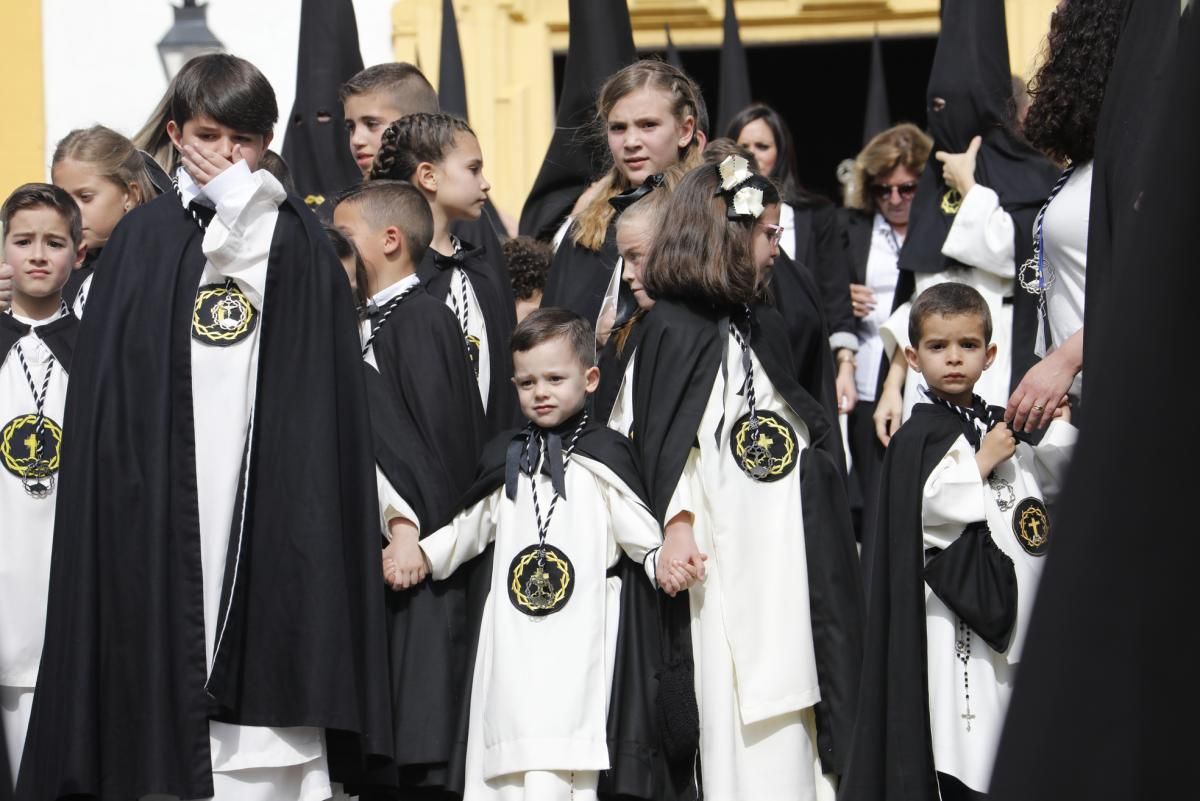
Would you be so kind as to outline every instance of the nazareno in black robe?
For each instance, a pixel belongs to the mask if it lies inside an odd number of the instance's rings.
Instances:
[[[668,763],[660,745],[655,716],[656,675],[661,663],[660,630],[655,611],[658,594],[641,567],[623,554],[608,574],[622,578],[621,609],[607,727],[610,769],[600,773],[599,794],[602,799],[645,799],[649,801],[668,801],[690,797],[674,788]],[[609,467],[649,508],[648,498],[632,441],[605,426],[593,415],[576,442],[576,453]],[[485,446],[475,482],[461,500],[456,511],[471,507],[504,485],[509,445],[525,436],[525,429],[504,432]],[[460,722],[456,757],[451,766],[451,786],[461,794],[464,785],[471,684],[468,677]],[[471,609],[472,652],[469,670],[473,670],[482,610],[482,601]],[[578,414],[553,430],[566,440],[578,424]],[[490,548],[472,563],[485,561],[490,568],[493,553]]]
[[[52,322],[38,327],[37,333],[66,372],[70,373],[79,322],[70,312]],[[6,360],[16,342],[29,333],[30,327],[7,314],[0,314],[0,365]],[[7,756],[7,749],[3,728],[0,726],[0,801],[9,801],[12,797],[13,785],[15,778]]]
[[[451,310],[419,286],[408,293],[377,331],[372,347],[378,369],[364,363],[377,466],[418,517],[423,535],[430,533],[451,516],[461,495],[471,486],[482,446],[484,419],[474,374],[464,357],[461,329]],[[373,773],[353,789],[368,797],[423,793],[423,797],[437,797],[435,788],[444,785],[457,727],[462,686],[470,680],[466,579],[472,564],[445,582],[427,581],[419,587],[401,592],[386,591],[391,678],[394,764]]]
[[[866,583],[867,619],[862,676],[853,745],[838,796],[840,801],[936,801],[940,795],[934,767],[928,700],[926,653],[925,553],[921,511],[924,485],[930,474],[964,430],[964,422],[949,408],[921,402],[890,442],[881,468],[877,529],[873,537],[865,539],[862,559]],[[1015,616],[1015,594],[986,599],[993,606],[1011,607]],[[983,543],[974,537],[956,542],[952,548],[973,548]],[[987,583],[970,583],[967,594],[980,595]],[[961,608],[950,598],[942,598],[953,608]]]
[[[229,619],[211,676],[207,678],[191,384],[190,319],[205,260],[200,229],[170,194],[129,212],[105,248],[73,363],[64,429],[71,432],[64,447],[44,653],[18,790],[19,799],[136,798],[154,792],[199,799],[213,795],[208,720],[260,726],[313,726],[325,729],[332,780],[345,780],[374,759],[392,754],[378,526],[369,423],[355,313],[345,275],[315,217],[293,196],[281,204],[270,255],[261,336],[244,534],[236,585],[223,593]]]
[[[1011,107],[1012,88],[1003,0],[943,0],[941,29],[927,87],[928,126],[934,142],[933,152],[965,153],[974,135],[983,137],[974,174],[979,185],[994,189],[1002,207],[1013,219],[1015,264],[1017,269],[1032,255],[1032,228],[1037,213],[1057,179],[1060,171],[1013,130]],[[931,156],[918,180],[918,188],[913,200],[908,231],[898,259],[899,274],[894,306],[913,299],[916,273],[932,273],[963,265],[942,255],[941,250],[958,210],[943,177],[942,164]],[[1037,325],[1036,298],[1018,285],[1014,286],[1011,384],[1014,388],[1037,359],[1034,353]],[[934,97],[945,101],[944,109],[934,109]]]
[[[774,309],[758,303],[752,307],[752,325],[749,343],[775,388],[808,427],[811,441],[799,460],[813,637],[822,701],[815,706],[818,751],[824,771],[840,775],[844,770],[856,705],[862,649],[863,600],[859,563],[843,478],[834,452],[842,448],[840,435],[820,404],[798,384],[782,320]],[[661,299],[638,325],[644,327],[636,358],[634,380],[635,445],[640,456],[652,505],[660,525],[697,437],[709,435],[698,429],[720,368],[728,337],[727,316],[723,310]],[[672,650],[691,659],[690,633],[685,623],[672,631]],[[671,600],[683,609],[675,618],[688,621],[686,592]]]
[[[448,258],[436,253],[432,248],[428,249],[417,268],[417,274],[430,295],[444,303],[450,290],[452,265],[462,269],[470,282],[483,316],[488,340],[490,372],[489,398],[486,410],[485,439],[513,426],[520,418],[515,389],[512,384],[512,363],[509,345],[512,332],[516,325],[515,302],[503,257],[498,248],[495,253],[461,240],[462,252]]]

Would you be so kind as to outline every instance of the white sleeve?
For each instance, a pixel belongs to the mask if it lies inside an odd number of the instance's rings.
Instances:
[[[887,320],[880,326],[879,333],[888,361],[892,360],[898,347],[903,353],[903,349],[909,346],[908,326],[911,306],[911,302],[905,302],[898,307]]]
[[[942,246],[942,254],[963,264],[982,269],[1001,277],[1011,279],[1015,276],[1014,224],[1011,216],[1000,206],[998,196],[994,190],[977,184],[966,195]]]
[[[698,448],[692,448],[689,453],[685,465],[668,506],[664,521],[668,523],[677,515],[684,512],[692,513],[694,520],[698,515],[702,490],[700,483],[698,459],[700,452]],[[646,566],[646,571],[653,581],[656,576],[656,569],[659,552],[656,551],[652,560]]]
[[[634,561],[645,566],[648,562],[647,555],[661,547],[663,541],[661,529],[651,512],[623,483],[619,485],[605,482],[610,530],[618,546]],[[655,576],[647,569],[648,576],[653,584]]]
[[[390,542],[389,522],[396,518],[403,518],[413,523],[420,534],[420,520],[412,508],[391,484],[377,464],[375,470],[376,475],[380,514],[380,522],[383,535]]]
[[[1071,462],[1075,445],[1078,438],[1078,429],[1070,423],[1059,420],[1053,420],[1037,446],[1029,448],[1032,458],[1025,462],[1034,476],[1044,500],[1048,503],[1053,503],[1061,492],[1068,468]],[[1029,446],[1021,446],[1023,450]]]
[[[967,524],[986,519],[983,483],[975,457],[975,451],[961,434],[927,479],[923,488],[921,516],[926,547],[948,547]],[[955,532],[951,536],[947,530]]]
[[[430,563],[432,577],[436,580],[442,580],[448,577],[459,567],[482,553],[494,538],[499,509],[504,490],[503,486],[477,503],[458,514],[450,523],[419,541],[419,545]]]
[[[221,173],[204,187],[204,194],[215,204],[216,214],[205,232],[203,251],[208,260],[223,277],[236,279],[253,304],[261,308],[264,297],[268,260],[280,203],[287,197],[278,180],[264,170],[251,174],[245,161],[240,161]]]

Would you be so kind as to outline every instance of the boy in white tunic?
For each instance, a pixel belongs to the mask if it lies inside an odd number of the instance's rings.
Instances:
[[[44,658],[18,788],[18,797],[201,798],[274,801],[318,801],[332,796],[342,754],[348,771],[370,754],[390,754],[385,645],[370,434],[356,323],[347,280],[315,218],[267,172],[254,170],[271,137],[277,111],[272,87],[253,65],[230,55],[209,55],[191,60],[174,80],[166,132],[182,158],[175,190],[127,214],[107,244],[96,275],[66,415],[72,438],[63,469],[56,534]]]
[[[62,304],[62,287],[84,258],[80,211],[67,192],[47,184],[27,184],[14,191],[0,211],[0,227],[5,231],[2,263],[14,269],[12,309],[0,315],[0,446],[3,458],[0,479],[0,595],[0,783],[0,798],[9,792],[19,764],[41,656],[53,534],[57,478],[68,375],[78,322]]]
[[[619,757],[610,754],[607,729],[609,698],[621,620],[630,611],[622,607],[622,579],[612,574],[625,555],[640,566],[661,543],[660,530],[645,503],[629,440],[589,418],[584,404],[598,384],[593,327],[575,313],[562,309],[538,309],[524,319],[512,336],[515,382],[522,411],[531,423],[521,432],[500,437],[485,449],[479,480],[466,499],[466,508],[448,525],[420,541],[434,579],[443,580],[495,541],[491,591],[482,618],[471,697],[464,798],[533,801],[595,798],[600,777]],[[652,586],[652,560],[649,574],[628,571],[625,578]]]
[[[913,304],[906,357],[911,368],[928,381],[930,403],[919,404],[889,445],[882,472],[879,531],[864,559],[869,565],[867,645],[854,755],[843,793],[846,799],[888,798],[888,788],[922,788],[908,797],[971,799],[985,794],[1052,529],[1046,503],[1057,495],[1076,437],[1065,405],[1037,447],[1016,440],[1003,420],[1003,407],[987,406],[973,389],[996,355],[987,303],[978,291],[953,281],[927,289]]]

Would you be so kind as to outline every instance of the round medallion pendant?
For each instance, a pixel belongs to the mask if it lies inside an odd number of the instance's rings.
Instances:
[[[798,452],[796,432],[788,422],[778,414],[768,411],[759,411],[757,415],[758,425],[757,432],[751,427],[749,414],[745,415],[734,424],[731,433],[731,452],[736,464],[751,480],[768,482],[780,480],[789,474],[796,466]]]
[[[550,545],[542,546],[534,544],[520,551],[510,564],[508,576],[508,593],[510,601],[519,611],[527,615],[538,617],[549,615],[561,610],[569,600],[574,589],[575,577],[574,567],[565,554],[559,549]]]
[[[194,306],[192,324],[192,338],[202,343],[221,347],[233,345],[249,336],[257,326],[259,314],[248,298],[236,284],[213,284],[200,287]]]
[[[21,480],[27,492],[36,497],[46,497],[53,491],[55,476],[59,468],[62,430],[60,425],[48,417],[44,417],[40,437],[37,430],[37,414],[29,414],[16,417],[7,423],[0,432],[0,456],[7,471]]]
[[[1044,556],[1049,543],[1050,533],[1050,524],[1047,510],[1042,500],[1032,497],[1027,497],[1019,502],[1013,513],[1012,524],[1014,533],[1019,543],[1026,552],[1035,556]]]

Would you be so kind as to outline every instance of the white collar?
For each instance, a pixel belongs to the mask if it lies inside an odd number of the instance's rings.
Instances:
[[[406,290],[412,285],[419,281],[418,276],[414,273],[385,288],[373,296],[371,300],[377,308],[381,308],[388,302]]]
[[[183,206],[186,208],[193,200],[197,200],[203,204],[211,207],[214,204],[206,197],[203,187],[197,185],[185,168],[181,166],[177,168],[176,177]]]
[[[28,318],[10,311],[11,316],[19,322],[32,328],[34,328],[49,324],[59,319],[64,315],[64,309],[60,302],[59,308],[49,317],[42,319],[36,319]]]

